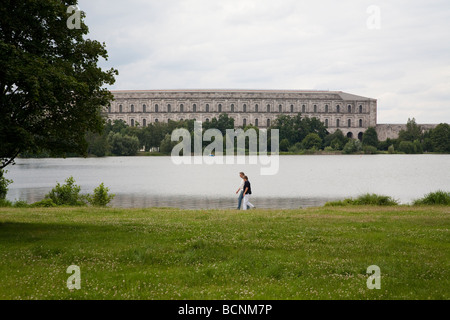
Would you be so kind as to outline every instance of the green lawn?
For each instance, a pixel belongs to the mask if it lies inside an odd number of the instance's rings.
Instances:
[[[232,210],[124,209],[67,208],[37,209],[0,208],[0,299],[450,299],[450,207],[416,207],[400,206],[396,207],[326,207],[301,210],[262,210],[242,211]],[[81,269],[81,289],[72,291],[66,288],[68,275],[65,270],[71,265],[78,265]],[[381,270],[381,290],[369,290],[365,284],[369,275],[365,272],[370,265],[378,265]]]

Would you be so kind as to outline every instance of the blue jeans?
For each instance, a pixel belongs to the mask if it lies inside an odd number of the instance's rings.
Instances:
[[[237,209],[239,210],[241,207],[242,202],[243,198],[243,191],[240,191],[238,199],[238,204]]]

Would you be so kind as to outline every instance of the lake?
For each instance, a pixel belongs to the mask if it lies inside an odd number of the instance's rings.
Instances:
[[[47,159],[17,159],[16,165],[8,167],[7,178],[15,180],[9,189],[7,200],[25,200],[31,203],[41,200],[58,182],[63,183],[67,177],[73,176],[77,184],[82,187],[82,193],[91,193],[102,181],[116,196],[111,205],[115,207],[175,207],[192,209],[203,208],[235,208],[237,200],[235,193],[240,181],[237,173],[244,171],[251,181],[253,194],[250,201],[259,208],[296,208],[322,205],[327,201],[353,197],[366,193],[389,195],[405,203],[436,190],[450,191],[450,155],[311,155],[309,156],[280,156],[279,172],[275,175],[260,175],[260,165],[245,164],[241,165],[175,165],[169,157],[126,157]]]

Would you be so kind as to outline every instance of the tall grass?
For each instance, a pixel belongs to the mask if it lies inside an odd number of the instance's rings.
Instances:
[[[432,192],[424,196],[423,198],[417,199],[413,202],[413,205],[450,205],[450,192],[445,192],[441,190],[434,192]]]
[[[382,206],[398,206],[399,202],[391,197],[382,195],[372,194],[365,194],[360,196],[355,199],[350,198],[339,201],[327,202],[324,206],[338,206],[359,205]]]

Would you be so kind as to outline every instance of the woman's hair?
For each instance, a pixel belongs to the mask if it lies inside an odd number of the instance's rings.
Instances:
[[[240,172],[240,175],[245,176],[245,173],[244,172]]]
[[[246,180],[248,180],[248,177],[244,175],[243,179]]]

